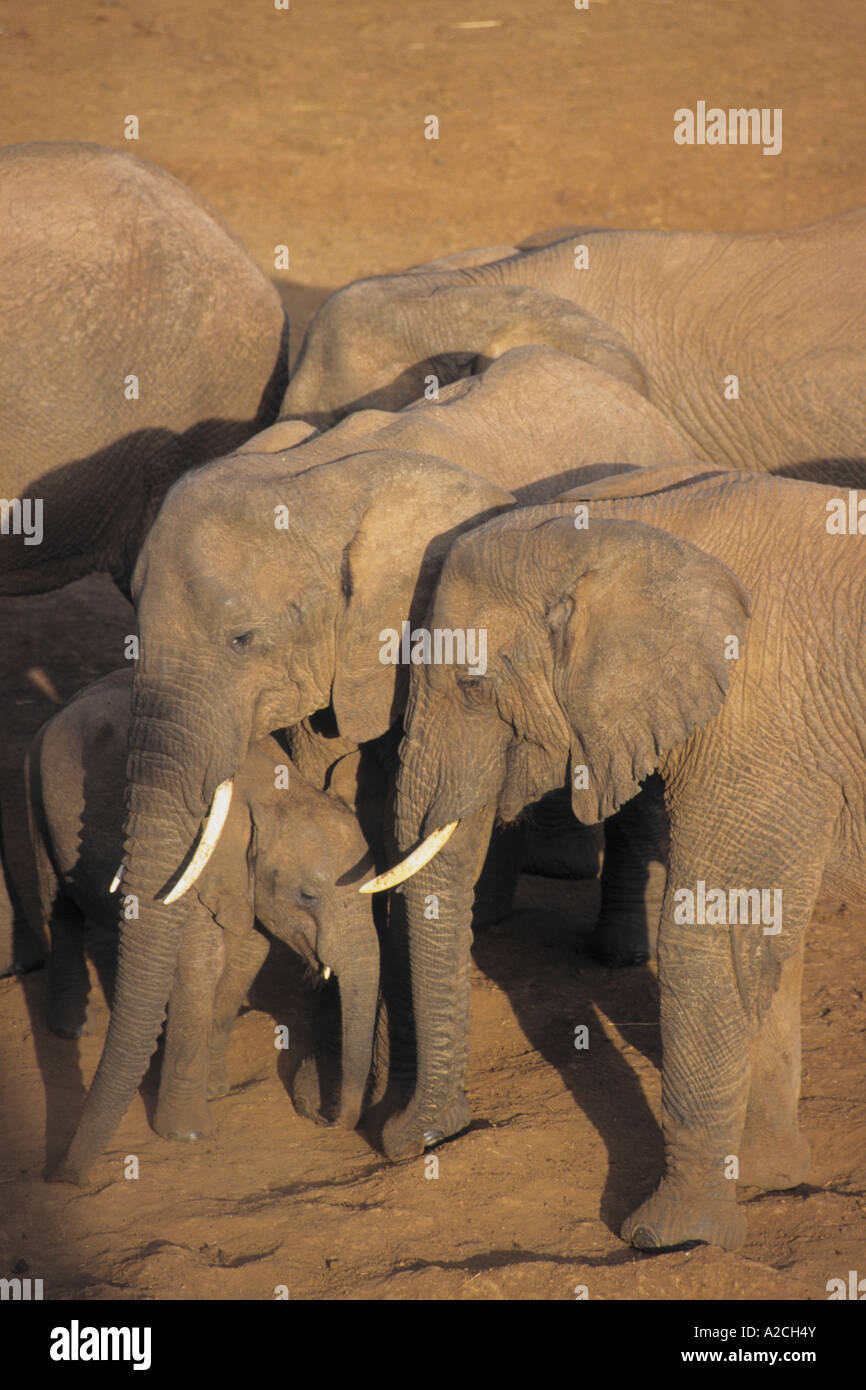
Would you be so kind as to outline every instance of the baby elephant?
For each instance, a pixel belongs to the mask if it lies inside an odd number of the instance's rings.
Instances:
[[[379,981],[379,946],[368,898],[356,892],[372,863],[353,810],[335,795],[313,789],[297,773],[277,742],[268,737],[249,754],[236,780],[232,806],[219,845],[195,886],[178,904],[179,957],[170,999],[155,1128],[164,1138],[196,1139],[212,1131],[206,1100],[226,1094],[225,1057],[232,1024],[268,949],[266,937],[254,928],[256,919],[339,987],[340,1024],[325,1041],[325,1055],[305,1062],[295,1079],[294,1098],[299,1111],[323,1123],[357,1124],[370,1067]],[[76,1037],[84,1031],[89,980],[84,955],[84,920],[115,933],[120,900],[123,920],[135,920],[136,900],[108,890],[123,851],[124,788],[132,674],[122,670],[86,688],[40,730],[29,749],[27,774],[30,828],[38,872],[42,918],[50,933],[49,1026],[63,1037]],[[339,1097],[322,1106],[318,1078],[339,1064]],[[346,758],[335,781],[350,799],[354,793],[355,760]],[[122,928],[117,969],[123,970],[125,953],[145,949]],[[83,1179],[83,1169],[67,1176]]]

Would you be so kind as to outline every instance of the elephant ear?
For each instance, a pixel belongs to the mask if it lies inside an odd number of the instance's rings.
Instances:
[[[355,811],[358,801],[362,759],[362,751],[358,750],[337,760],[330,770],[328,781],[328,792],[336,797],[351,810]]]
[[[364,509],[344,555],[343,578],[344,603],[337,625],[332,703],[340,734],[358,743],[382,736],[401,715],[408,695],[409,666],[390,661],[384,644],[392,637],[399,642],[404,620],[414,626],[423,620],[447,550],[457,535],[489,518],[493,513],[514,504],[514,496],[489,481],[431,455],[382,453],[380,465],[376,452],[363,456],[368,478],[376,478],[376,492]]]
[[[254,875],[255,863],[255,829],[248,805],[237,796],[233,800],[229,816],[215,851],[194,887],[196,895],[220,927],[236,934],[243,934],[253,929],[255,917]]]
[[[474,352],[478,371],[514,347],[530,345],[547,346],[594,365],[648,398],[650,386],[643,365],[620,331],[569,300],[528,285],[480,285],[438,287],[423,306],[423,315],[437,343],[454,352]]]
[[[750,607],[750,593],[724,564],[678,536],[640,522],[592,519],[589,531],[575,532],[572,522],[561,517],[550,523],[577,572],[549,605],[546,616],[554,648],[554,693],[570,729],[572,800],[575,817],[587,824],[605,819],[638,792],[641,782],[655,770],[664,754],[683,744],[694,730],[707,724],[721,709],[744,640]]]

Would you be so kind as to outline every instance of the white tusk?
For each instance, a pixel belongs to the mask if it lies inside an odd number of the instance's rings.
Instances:
[[[330,977],[332,972],[329,966],[324,966],[322,973],[322,977],[326,982]]]
[[[458,819],[434,831],[413,851],[400,863],[376,878],[362,885],[358,892],[370,894],[395,887],[411,877],[432,860],[450,838],[459,824]]]
[[[173,889],[163,900],[168,905],[174,903],[194,884],[205,868],[217,844],[227,818],[232,798],[233,783],[231,778],[220,784],[215,791],[209,811],[204,823],[200,840],[191,861]]]
[[[124,872],[124,866],[121,864],[114,876],[109,889],[109,893],[112,894],[118,889]]]

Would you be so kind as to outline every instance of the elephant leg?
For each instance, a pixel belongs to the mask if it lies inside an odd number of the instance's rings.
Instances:
[[[747,1184],[772,1190],[795,1187],[807,1179],[810,1163],[809,1144],[799,1127],[797,1113],[801,1071],[801,1000],[804,942],[799,950],[782,964],[779,982],[753,1040],[751,1067],[751,1082],[744,1132],[740,1150],[740,1180]]]
[[[293,1104],[300,1115],[320,1126],[329,1127],[337,1123],[335,1101],[339,1093],[341,1024],[339,990],[338,983],[333,980],[317,989],[313,1007],[312,1033],[314,1051],[302,1060],[293,1078],[291,1090]]]
[[[12,864],[15,848],[21,848],[4,843],[3,820],[3,807],[0,803],[0,976],[28,973],[42,965],[45,955],[43,947],[27,920],[27,913],[13,881]],[[22,808],[14,803],[6,808],[11,824],[22,819]],[[18,871],[22,871],[22,864],[17,864]],[[19,876],[16,881],[20,883],[24,880]],[[5,785],[1,790],[5,798]]]
[[[659,942],[662,1056],[662,1124],[666,1156],[666,1174],[655,1193],[627,1219],[621,1237],[640,1248],[663,1248],[697,1240],[737,1250],[745,1238],[746,1220],[736,1203],[736,1182],[726,1178],[730,1157],[739,1153],[749,1093],[750,1030],[748,1012],[731,971],[725,969],[725,951],[729,952],[727,928],[675,924],[666,902]]]
[[[479,931],[498,922],[511,911],[519,875],[525,827],[522,821],[494,827],[486,859],[476,886],[473,911],[473,929]]]
[[[208,1076],[215,989],[224,964],[223,933],[206,910],[195,900],[191,900],[182,943],[168,1006],[163,1063],[154,1128],[164,1139],[195,1140],[211,1133],[213,1126],[207,1104]]]
[[[752,1059],[764,1005],[783,1016],[797,982],[803,938],[820,884],[832,815],[812,789],[797,786],[803,768],[779,766],[779,785],[756,779],[757,760],[746,747],[738,749],[731,765],[715,764],[711,796],[696,778],[671,811],[671,861],[659,935],[659,975],[662,1045],[662,1123],[666,1154],[666,1174],[656,1192],[625,1221],[622,1237],[641,1248],[661,1248],[697,1240],[736,1250],[745,1239],[746,1215],[736,1203],[736,1183],[750,1101]],[[753,907],[737,906],[737,925],[729,922],[732,890],[766,893],[767,910],[780,921],[765,922],[762,896],[758,922]],[[699,897],[719,888],[724,895],[723,919],[717,924],[700,922]],[[800,818],[782,834],[772,832],[781,805],[798,804]],[[792,1106],[799,1080],[793,1064],[785,1084]],[[782,998],[773,999],[781,984]]]
[[[668,828],[662,780],[656,773],[646,781],[638,794],[605,823],[605,846],[601,882],[601,906],[594,947],[603,962],[614,967],[644,963],[656,950],[659,921],[667,878]]]
[[[214,1001],[207,1090],[208,1099],[218,1098],[228,1093],[229,1089],[226,1066],[227,1049],[237,1015],[268,953],[269,945],[266,937],[260,931],[254,930],[243,935],[227,932],[224,936],[225,964],[217,984]]]
[[[48,1000],[47,1021],[49,1029],[60,1037],[72,1039],[85,1035],[89,1031],[87,1018],[90,983],[86,960],[84,939],[85,925],[83,914],[71,900],[59,890],[52,909],[49,927],[51,946],[48,970]]]

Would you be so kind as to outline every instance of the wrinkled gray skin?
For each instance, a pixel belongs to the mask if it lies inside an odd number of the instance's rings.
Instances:
[[[253,927],[256,919],[301,956],[313,974],[327,966],[337,978],[326,990],[339,990],[341,1037],[325,1039],[325,1054],[303,1064],[295,1079],[295,1100],[301,1112],[325,1124],[334,1120],[351,1127],[357,1123],[370,1068],[379,979],[379,952],[370,899],[356,892],[372,864],[352,808],[336,796],[315,790],[298,775],[275,739],[266,739],[252,749],[238,772],[229,818],[212,859],[177,911],[178,967],[169,995],[165,1051],[154,1128],[167,1139],[196,1139],[212,1131],[206,1100],[227,1093],[225,1057],[234,1018],[267,952],[267,939]],[[28,754],[29,814],[44,922],[51,934],[49,1026],[62,1036],[75,1037],[85,1031],[88,977],[84,954],[84,924],[87,919],[116,936],[117,901],[107,892],[120,858],[131,672],[122,670],[87,688],[40,730]],[[353,799],[358,756],[342,762],[331,784]],[[339,1097],[327,1096],[323,1114],[318,1077],[339,1069]],[[123,952],[147,953],[148,942],[137,932],[123,943]],[[68,1176],[80,1181],[87,1175],[71,1153]],[[88,1125],[99,1131],[104,1116],[91,1107]],[[124,911],[131,910],[121,885]]]
[[[43,499],[45,533],[39,546],[11,534],[0,537],[0,595],[45,592],[97,570],[108,571],[125,592],[141,543],[169,486],[182,472],[236,447],[275,418],[287,379],[288,330],[279,295],[236,238],[199,197],[170,175],[131,153],[88,144],[38,143],[0,148],[0,290],[4,327],[0,366],[0,497]],[[139,399],[126,399],[125,377],[138,377]]]
[[[108,571],[125,594],[141,543],[168,488],[182,472],[230,450],[275,419],[287,379],[288,328],[279,295],[231,232],[197,196],[168,174],[133,154],[89,144],[37,143],[0,148],[0,498],[42,500],[42,543],[27,544],[24,534],[0,534],[0,596],[50,591],[94,571]],[[13,969],[12,910],[0,875],[0,975]],[[126,399],[126,377],[138,376],[139,399]]]
[[[460,539],[450,550],[427,620],[429,626],[486,625],[491,656],[484,679],[455,667],[414,667],[397,786],[398,838],[404,851],[442,824],[461,822],[445,849],[395,896],[407,917],[419,1054],[417,1091],[407,1110],[386,1125],[385,1144],[391,1157],[405,1157],[466,1125],[471,1115],[463,1088],[468,1038],[471,881],[493,816],[509,819],[550,787],[571,786],[573,810],[582,822],[599,821],[633,796],[640,780],[657,768],[664,780],[670,827],[670,862],[659,939],[666,1175],[656,1193],[625,1222],[623,1238],[648,1249],[697,1239],[736,1249],[747,1225],[724,1165],[735,1154],[742,1182],[772,1188],[797,1185],[807,1176],[810,1152],[797,1124],[800,1060],[799,1000],[804,932],[824,875],[849,901],[865,899],[866,691],[866,536],[826,534],[827,503],[837,490],[783,479],[721,473],[683,487],[693,469],[643,470],[582,490],[591,500],[589,529],[574,529],[571,501],[509,514]],[[782,890],[782,931],[764,935],[763,925],[707,926],[677,924],[675,894],[702,881],[709,888]],[[423,916],[424,897],[440,897],[435,932]]]
[[[551,495],[543,480],[554,473],[561,489],[582,464],[615,457],[626,436],[645,463],[689,454],[666,423],[633,390],[587,364],[549,350],[523,349],[474,380],[457,384],[446,400],[404,414],[376,435],[358,435],[369,422],[357,416],[331,435],[276,454],[244,452],[187,476],[171,490],[143,547],[132,584],[142,638],[133,691],[124,858],[126,887],[142,904],[139,922],[123,923],[120,968],[108,1042],[88,1099],[69,1163],[89,1163],[102,1140],[90,1113],[121,1118],[153,1048],[175,965],[183,902],[167,905],[160,899],[195,840],[216,786],[236,773],[252,742],[331,707],[339,750],[381,737],[400,716],[405,698],[407,668],[381,664],[379,633],[423,614],[446,547],[457,532],[514,503],[508,486],[520,486],[526,499]],[[425,451],[430,441],[447,451],[448,462]],[[608,409],[610,437],[597,428]],[[351,455],[321,463],[331,453]]]
[[[609,345],[626,346],[645,371],[651,400],[690,442],[694,457],[728,467],[775,471],[797,466],[798,476],[845,482],[845,467],[827,473],[827,461],[863,460],[866,431],[866,211],[860,210],[801,229],[757,235],[577,229],[565,240],[491,264],[364,279],[339,290],[320,308],[311,325],[280,416],[301,417],[321,426],[364,407],[396,408],[421,395],[430,373],[446,382],[521,343],[543,343],[608,366]],[[739,377],[739,400],[725,399],[726,377]],[[588,248],[588,268],[575,268],[575,246]],[[580,318],[578,308],[596,319]]]

